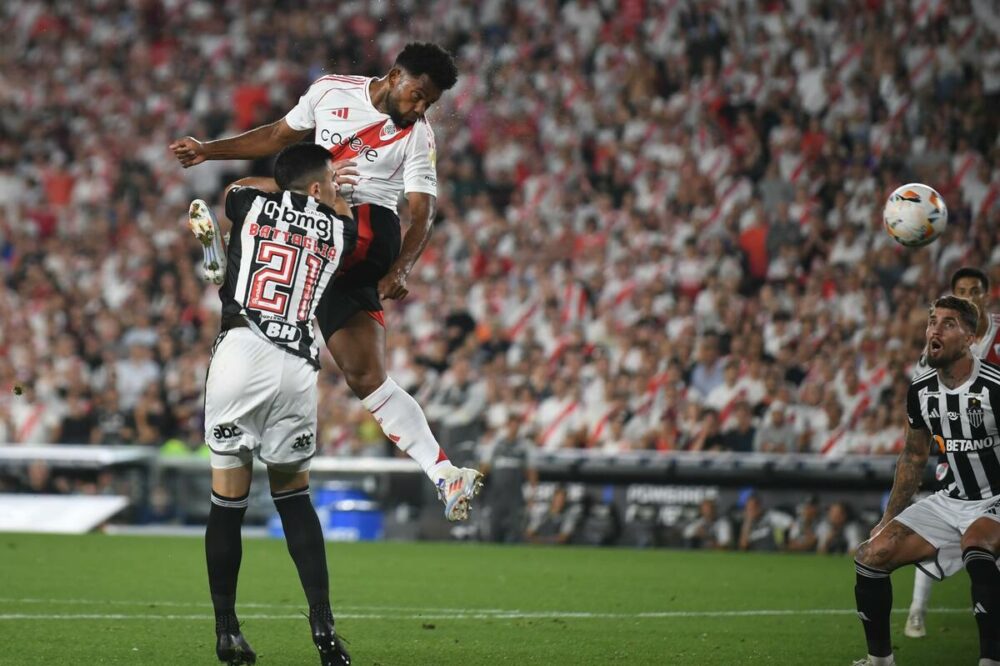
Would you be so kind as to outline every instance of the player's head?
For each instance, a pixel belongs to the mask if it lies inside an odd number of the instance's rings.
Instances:
[[[930,310],[926,332],[928,366],[935,368],[946,367],[968,354],[971,345],[974,340],[980,312],[971,301],[954,296],[946,296],[935,301]]]
[[[328,205],[332,206],[339,190],[334,180],[336,175],[332,168],[330,152],[316,143],[298,143],[286,147],[277,156],[274,169],[274,178],[279,188],[308,195]]]
[[[977,307],[980,313],[985,312],[985,303],[989,288],[989,279],[983,271],[972,267],[961,267],[951,276],[951,289],[952,295],[972,301]]]
[[[432,43],[415,42],[407,44],[397,56],[393,67],[388,74],[389,92],[387,99],[387,111],[396,127],[407,128],[423,118],[429,107],[440,98],[443,92],[453,87],[457,80],[458,72],[453,56],[441,47]]]

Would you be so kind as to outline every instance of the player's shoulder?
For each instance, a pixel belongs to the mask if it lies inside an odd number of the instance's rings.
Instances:
[[[993,383],[1000,384],[1000,365],[986,360],[981,360],[980,371],[981,376]]]
[[[316,79],[312,84],[313,87],[321,87],[325,89],[354,90],[363,90],[370,80],[369,77],[351,75],[327,74]]]
[[[911,387],[916,388],[921,388],[930,383],[936,378],[936,369],[932,368],[926,368],[928,369],[916,373],[911,381]]]

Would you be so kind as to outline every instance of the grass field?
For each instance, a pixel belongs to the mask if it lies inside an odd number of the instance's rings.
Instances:
[[[848,664],[865,653],[862,631],[853,610],[853,565],[847,557],[833,557],[560,548],[498,547],[466,544],[327,544],[338,630],[347,638],[356,664],[756,664]],[[186,538],[103,536],[68,537],[0,534],[0,664],[214,664],[214,638],[201,539]],[[238,609],[261,665],[318,664],[309,639],[301,589],[282,541],[246,540]],[[962,574],[935,588],[927,639],[905,639],[901,633],[912,585],[912,568],[893,575],[896,600],[893,628],[899,664],[977,664],[977,642],[966,577]]]

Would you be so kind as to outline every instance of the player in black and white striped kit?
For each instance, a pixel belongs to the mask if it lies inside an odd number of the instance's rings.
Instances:
[[[214,347],[206,381],[205,408],[205,439],[211,451],[212,501],[205,537],[210,591],[215,612],[218,659],[228,664],[254,664],[257,657],[242,634],[235,610],[237,582],[242,552],[241,524],[248,505],[254,456],[267,466],[272,497],[281,519],[286,539],[309,604],[312,635],[323,665],[348,666],[351,660],[334,632],[323,532],[309,497],[309,462],[316,450],[318,348],[311,327],[317,303],[357,241],[358,228],[347,202],[338,195],[338,178],[353,175],[352,162],[333,163],[330,153],[318,145],[302,143],[285,148],[276,159],[274,179],[246,178],[226,188],[226,213],[232,223],[225,276],[219,292],[222,303],[222,330]],[[222,237],[220,226],[204,202],[195,200],[190,207],[190,225],[203,244]]]
[[[1000,573],[996,562],[1000,547],[1000,436],[995,409],[1000,409],[1000,366],[976,358],[971,351],[980,316],[972,302],[949,295],[934,302],[926,325],[927,360],[931,369],[913,380],[908,391],[905,447],[898,459],[894,483],[884,515],[869,539],[857,549],[855,595],[868,646],[868,657],[855,665],[888,666],[894,664],[889,625],[892,602],[890,572],[905,565],[919,563],[926,570],[940,569],[938,554],[958,544],[972,585],[973,607],[980,635],[980,666],[1000,666]],[[918,488],[932,447],[947,455],[955,480],[946,488],[911,505],[911,498]]]
[[[972,354],[980,359],[996,363],[1000,360],[997,338],[1000,334],[1000,313],[988,313],[987,304],[990,287],[989,277],[983,271],[973,267],[964,266],[954,272],[950,281],[952,295],[971,301],[978,308],[980,315],[975,340],[971,347]],[[942,549],[938,554],[938,566],[927,572],[918,566],[914,576],[914,589],[906,623],[904,627],[904,635],[911,638],[921,638],[927,635],[926,614],[934,582],[957,573],[963,566],[960,547],[956,544],[953,548]],[[953,472],[944,453],[936,452],[938,461],[935,472],[938,483],[945,485],[952,483]],[[925,349],[913,372],[913,379],[926,374],[931,369],[927,362]]]

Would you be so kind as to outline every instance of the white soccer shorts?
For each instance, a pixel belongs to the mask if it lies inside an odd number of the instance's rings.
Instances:
[[[213,468],[223,469],[239,467],[251,462],[254,455],[267,466],[291,472],[306,471],[316,450],[317,400],[317,370],[306,360],[281,350],[246,327],[227,331],[217,344],[208,370],[205,405],[205,439],[212,452],[211,463]]]
[[[961,549],[961,537],[974,521],[984,517],[1000,522],[1000,496],[981,500],[963,500],[949,497],[946,491],[942,490],[910,505],[894,519],[905,525],[938,549],[936,557],[916,564],[920,569],[936,580],[942,580],[964,568]]]

